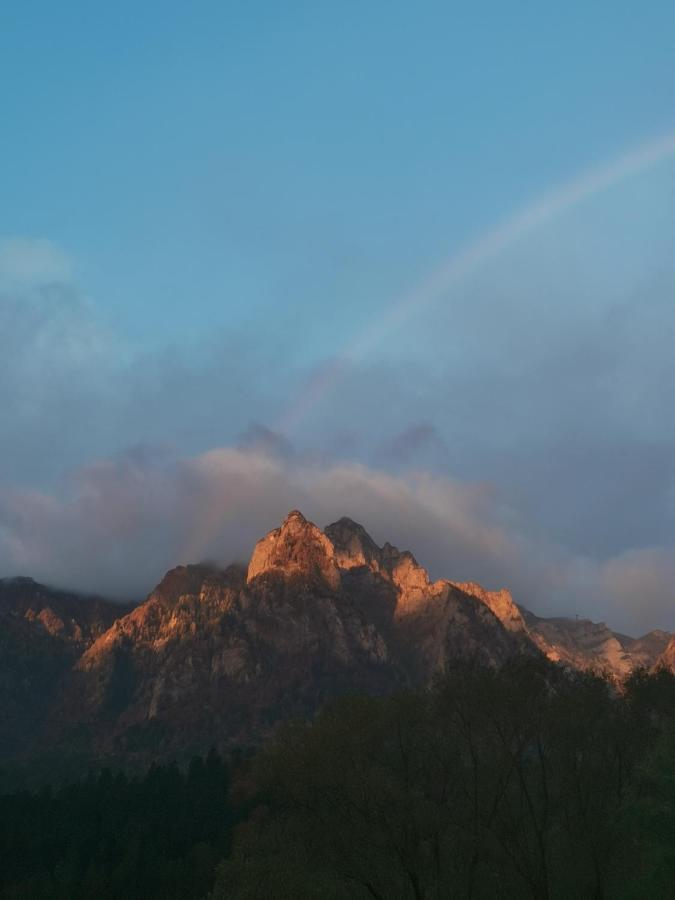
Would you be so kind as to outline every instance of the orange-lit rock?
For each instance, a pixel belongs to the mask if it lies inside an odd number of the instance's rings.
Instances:
[[[299,511],[295,510],[290,513],[279,528],[272,531],[256,544],[248,568],[247,581],[249,582],[263,574],[269,573],[280,574],[287,578],[296,575],[322,580],[334,590],[340,585],[340,575],[332,543],[315,525],[307,521]]]

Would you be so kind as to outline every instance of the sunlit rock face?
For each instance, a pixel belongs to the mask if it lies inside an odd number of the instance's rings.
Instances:
[[[672,637],[670,633],[659,629],[655,629],[638,638],[634,638],[629,636],[617,633],[617,637],[631,657],[633,668],[637,667],[650,669],[659,664],[661,656],[666,650]]]
[[[380,572],[382,567],[382,552],[362,526],[347,517],[343,518],[325,528],[325,534],[332,544],[335,558],[338,565],[341,569],[348,569],[366,567],[375,572]]]
[[[518,607],[507,590],[489,591],[474,582],[433,581],[412,554],[386,543],[380,548],[360,524],[343,517],[322,531],[296,510],[255,546],[248,568],[234,565],[224,570],[204,565],[180,566],[169,571],[144,602],[129,611],[95,600],[82,611],[82,598],[51,594],[30,582],[0,583],[0,619],[9,626],[0,635],[6,646],[32,649],[30,677],[42,688],[27,695],[34,722],[34,748],[84,746],[91,752],[143,759],[213,745],[250,745],[266,738],[283,719],[309,717],[330,698],[348,692],[384,693],[426,684],[456,659],[471,659],[496,668],[518,653],[542,655],[574,668],[600,667],[621,678],[636,664],[652,665],[671,636],[656,632],[637,640],[613,633],[605,626],[583,621],[539,618]],[[5,682],[16,687],[27,674],[18,661],[24,656],[8,653],[12,677],[2,682],[3,662],[0,657],[0,692]],[[13,752],[0,736],[0,757]]]
[[[527,627],[520,610],[514,602],[510,591],[503,588],[497,591],[487,591],[480,585],[474,582],[451,582],[455,587],[485,604],[497,617],[507,630],[520,633],[527,632]]]
[[[249,583],[261,575],[271,573],[289,577],[296,575],[323,582],[333,589],[337,589],[340,583],[340,575],[333,545],[329,539],[313,524],[307,521],[299,511],[295,510],[290,513],[279,528],[272,531],[256,544],[248,569],[247,579]]]
[[[655,667],[664,667],[675,673],[675,635],[667,635],[668,640],[665,646],[659,655],[655,663]],[[656,634],[659,636],[667,634],[659,631],[650,633],[640,640],[643,641],[647,638]]]
[[[402,552],[387,542],[382,548],[378,547],[362,526],[348,518],[343,518],[325,528],[325,533],[333,544],[338,565],[343,569],[367,568],[387,581],[393,586],[397,594],[396,612],[400,613],[425,599],[429,594],[431,586],[426,570],[418,564],[413,555],[407,551]]]
[[[614,632],[604,623],[598,623],[582,618],[541,618],[523,609],[523,616],[533,639],[549,659],[576,669],[591,669],[606,673],[617,678],[622,678],[638,667],[653,668],[668,643],[670,635],[662,631],[652,631],[638,639]]]

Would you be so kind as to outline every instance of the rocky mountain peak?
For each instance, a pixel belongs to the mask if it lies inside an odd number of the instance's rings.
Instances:
[[[291,524],[294,523],[301,527],[310,524],[299,509],[292,509],[284,519],[281,526],[282,528]]]
[[[32,577],[19,575],[0,579],[0,585],[7,587],[23,587],[40,586]]]
[[[665,648],[658,659],[657,665],[670,669],[671,671],[675,671],[675,635],[672,635]]]
[[[432,586],[426,569],[419,564],[411,552],[405,551],[401,552],[397,551],[395,555],[389,555],[386,559],[391,579],[401,593],[397,612],[407,611],[429,598],[429,593]]]
[[[634,667],[654,668],[664,664],[663,656],[672,637],[670,633],[659,629],[655,629],[637,638],[630,637],[624,634],[615,633],[615,637],[619,640],[624,649],[629,653]]]
[[[325,529],[325,533],[334,545],[337,563],[341,569],[351,569],[365,567],[380,575],[395,586],[399,596],[398,613],[428,598],[431,585],[427,572],[409,551],[401,551],[387,541],[381,549],[361,525],[345,516]]]
[[[272,573],[286,577],[299,576],[311,580],[318,580],[325,583],[332,589],[337,589],[340,583],[340,575],[333,545],[329,538],[313,523],[308,521],[299,511],[293,510],[284,520],[280,527],[271,531],[256,544],[248,567],[247,580],[249,584],[256,578],[264,574]]]
[[[42,584],[27,576],[17,576],[0,579],[0,619],[10,617],[31,623],[54,636],[79,643],[87,641],[110,626],[115,619],[129,611],[129,604],[116,604],[98,597],[83,595],[54,588]]]
[[[192,564],[177,566],[167,572],[150,596],[156,600],[167,605],[175,603],[182,596],[197,592],[207,576],[215,571],[212,567],[205,565],[196,565]]]
[[[510,591],[503,588],[497,591],[488,591],[475,582],[450,582],[456,587],[484,603],[497,617],[508,631],[527,631],[527,627],[519,608],[514,602]]]
[[[335,557],[340,568],[348,569],[366,566],[376,571],[380,571],[381,557],[381,551],[372,539],[363,526],[347,517],[343,517],[336,522],[326,527],[325,534],[331,541],[335,549]]]

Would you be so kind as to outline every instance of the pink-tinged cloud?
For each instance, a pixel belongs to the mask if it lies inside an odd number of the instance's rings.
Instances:
[[[637,551],[601,561],[578,557],[543,540],[504,503],[493,487],[420,472],[392,474],[359,465],[302,463],[261,452],[224,447],[178,462],[139,453],[80,469],[61,495],[15,490],[0,491],[0,575],[27,574],[47,582],[123,597],[141,598],[170,566],[207,559],[222,564],[247,559],[257,538],[278,524],[289,509],[297,507],[322,526],[346,514],[363,523],[380,544],[387,540],[413,551],[434,577],[481,581],[489,588],[508,586],[518,601],[541,614],[575,614],[606,619],[614,627],[636,633],[651,627],[675,627],[672,601],[675,572],[668,548]]]

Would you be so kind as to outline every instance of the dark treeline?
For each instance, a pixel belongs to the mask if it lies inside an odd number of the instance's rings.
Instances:
[[[223,760],[213,751],[204,759],[196,756],[184,770],[175,765],[153,765],[144,777],[133,777],[107,770],[57,789],[45,788],[37,792],[19,791],[0,797],[0,896],[6,898],[50,898],[68,900],[83,898],[177,898],[202,897],[211,889],[216,863],[228,854],[235,814],[229,803],[229,772]]]
[[[675,880],[675,678],[668,672],[634,674],[620,689],[597,674],[569,674],[543,661],[518,660],[498,671],[468,664],[451,668],[432,689],[385,698],[350,697],[326,709],[312,725],[290,724],[250,762],[227,766],[215,752],[182,770],[174,765],[152,767],[143,778],[105,772],[55,790],[22,791],[0,797],[0,896],[16,898],[201,898],[247,900],[282,898],[344,900],[439,900],[443,898],[670,898]]]
[[[290,726],[256,761],[249,777],[259,805],[239,829],[232,856],[220,866],[213,898],[309,898],[381,900],[439,900],[443,898],[671,898],[675,881],[675,679],[668,673],[636,673],[619,693],[606,679],[590,674],[571,675],[542,661],[517,661],[500,670],[468,666],[454,668],[431,690],[387,699],[351,698],[324,712],[312,726]]]

